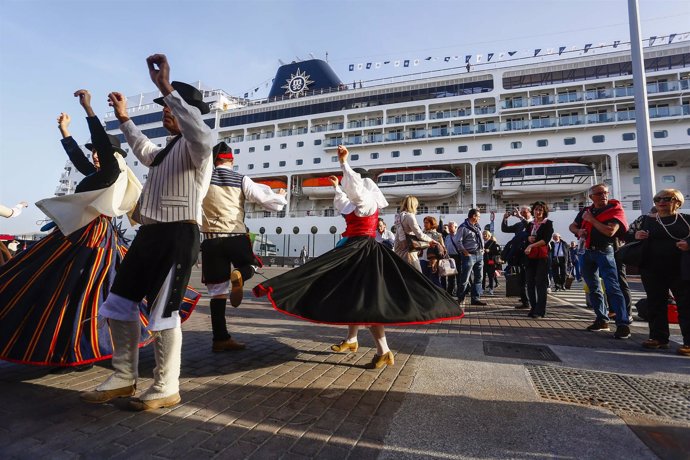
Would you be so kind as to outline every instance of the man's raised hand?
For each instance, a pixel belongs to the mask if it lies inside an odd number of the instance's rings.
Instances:
[[[174,90],[170,84],[169,75],[170,68],[166,56],[163,54],[154,54],[146,58],[147,64],[151,80],[163,94],[163,96],[166,96]]]
[[[123,123],[129,120],[127,112],[127,101],[124,95],[118,92],[112,92],[108,94],[108,100],[109,106],[113,107],[116,118],[122,123]]]

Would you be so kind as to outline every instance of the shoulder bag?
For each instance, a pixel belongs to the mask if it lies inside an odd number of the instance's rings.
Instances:
[[[414,234],[406,234],[406,238],[408,246],[408,252],[417,252],[429,248],[429,242],[421,240]]]
[[[450,258],[445,258],[438,261],[438,271],[439,275],[444,277],[457,275],[458,271],[454,259]]]

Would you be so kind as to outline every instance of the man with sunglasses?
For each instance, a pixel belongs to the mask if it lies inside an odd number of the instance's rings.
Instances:
[[[608,187],[604,184],[596,184],[589,189],[589,196],[593,203],[591,206],[583,208],[569,227],[570,231],[578,238],[586,238],[585,246],[586,250],[580,260],[582,275],[589,289],[589,299],[596,315],[596,320],[586,329],[592,331],[610,331],[608,314],[600,282],[604,282],[607,298],[615,314],[616,330],[614,337],[618,339],[625,339],[630,337],[630,321],[625,302],[618,279],[617,267],[614,257],[614,249],[615,239],[625,234],[628,226],[624,211],[620,202],[609,198]]]

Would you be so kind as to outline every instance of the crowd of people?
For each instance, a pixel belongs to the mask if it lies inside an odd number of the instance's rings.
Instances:
[[[91,94],[83,88],[73,93],[84,110],[91,135],[91,162],[69,133],[70,116],[62,112],[57,120],[63,147],[75,167],[85,176],[72,195],[41,200],[36,205],[52,220],[53,232],[0,267],[0,359],[35,365],[78,367],[111,357],[114,372],[93,390],[81,393],[82,401],[98,404],[137,394],[139,347],[153,342],[155,362],[152,385],[129,403],[133,410],[147,410],[178,405],[183,332],[180,325],[191,313],[201,296],[186,285],[202,248],[202,279],[210,297],[212,353],[246,348],[231,337],[226,324],[226,303],[236,307],[243,301],[243,286],[262,263],[254,254],[244,219],[245,202],[257,203],[269,210],[280,211],[287,203],[285,190],[274,191],[233,170],[233,150],[223,142],[213,146],[212,132],[201,116],[211,111],[198,88],[169,79],[170,68],[166,56],[155,54],[146,58],[150,78],[163,96],[154,101],[163,107],[163,126],[171,135],[164,148],[154,144],[129,118],[126,98],[116,91],[107,97],[132,152],[150,171],[143,187],[122,158],[127,155],[116,136],[108,135],[91,108]],[[336,248],[312,259],[304,248],[300,266],[255,286],[254,295],[267,296],[276,311],[308,321],[347,326],[346,338],[330,347],[336,353],[358,351],[358,328],[368,326],[376,347],[374,358],[365,367],[373,369],[394,365],[394,355],[387,343],[385,325],[416,325],[463,318],[465,304],[484,307],[483,295],[493,295],[504,263],[520,280],[520,305],[531,318],[545,318],[549,289],[567,289],[572,278],[585,280],[589,302],[596,316],[588,331],[609,331],[609,321],[616,322],[615,338],[630,338],[630,304],[622,261],[615,258],[618,239],[637,243],[645,253],[639,265],[649,304],[649,339],[642,344],[646,349],[669,349],[669,328],[666,310],[669,289],[675,297],[684,343],[677,352],[690,357],[690,216],[678,212],[685,198],[676,189],[661,190],[654,198],[656,212],[628,223],[620,202],[608,198],[608,186],[598,183],[588,191],[593,205],[583,208],[569,228],[578,241],[567,245],[554,230],[547,203],[540,201],[504,214],[500,230],[514,235],[503,249],[493,234],[495,214],[482,230],[480,210],[470,209],[464,222],[443,224],[431,215],[423,216],[421,228],[417,222],[418,199],[407,195],[398,207],[392,232],[378,213],[390,204],[366,171],[350,168],[348,148],[338,145],[337,154],[343,178],[329,176],[334,189],[334,206],[345,219],[346,228]],[[124,240],[112,218],[125,215],[140,228],[131,244]],[[23,203],[13,208],[0,208],[4,217],[20,214]]]

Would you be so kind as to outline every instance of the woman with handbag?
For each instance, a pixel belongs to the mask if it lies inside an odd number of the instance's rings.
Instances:
[[[498,261],[500,258],[501,248],[489,230],[484,230],[482,234],[484,241],[484,254],[483,277],[483,289],[486,289],[487,283],[488,280],[488,295],[494,295],[493,289],[498,286],[496,271],[499,266]]]
[[[443,237],[437,230],[438,224],[436,218],[432,216],[425,216],[423,220],[424,234],[430,237],[439,244],[428,248],[422,251],[419,257],[422,273],[433,282],[436,286],[441,287],[441,278],[438,269],[439,261],[445,257],[447,252],[443,243]]]
[[[424,233],[417,223],[415,215],[418,205],[418,201],[416,197],[408,195],[404,197],[400,205],[400,211],[395,217],[396,238],[394,246],[394,251],[407,262],[421,272],[422,270],[418,255],[419,251],[438,244],[434,239]]]
[[[532,206],[532,214],[535,218],[528,226],[529,235],[528,240],[529,244],[524,251],[528,258],[526,269],[527,293],[530,306],[529,317],[533,318],[545,316],[548,282],[548,245],[554,231],[552,222],[547,219],[549,211],[547,204],[542,201],[537,201]]]
[[[670,336],[668,318],[668,291],[672,292],[677,304],[679,324],[684,344],[676,351],[681,355],[690,357],[690,215],[677,212],[684,204],[684,195],[677,189],[665,189],[658,191],[653,200],[657,211],[656,217],[643,216],[641,224],[637,225],[637,219],[631,226],[626,236],[626,240],[642,241],[639,265],[642,283],[647,294],[649,338],[641,344],[644,349],[668,349]]]

